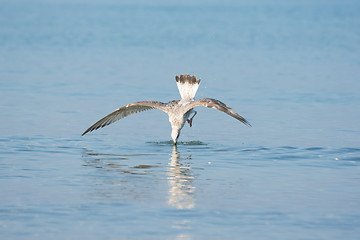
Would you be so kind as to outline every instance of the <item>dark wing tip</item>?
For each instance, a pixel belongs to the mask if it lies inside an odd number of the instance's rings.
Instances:
[[[83,136],[89,132],[91,132],[90,129],[87,129],[84,133],[83,132],[81,136]]]
[[[245,118],[242,122],[247,126],[249,127],[253,127],[252,126]]]
[[[142,102],[137,102],[129,104],[123,107],[119,108],[98,121],[86,130],[81,136],[83,136],[88,133],[111,124],[119,120],[120,119],[136,113],[156,108],[165,111],[164,108],[164,104],[160,102],[152,101],[146,101]]]
[[[96,127],[92,126],[86,130],[81,136],[83,136],[88,133],[93,131],[101,127],[105,127],[103,126],[98,126]]]
[[[253,127],[252,126],[246,119],[235,112],[232,111],[234,110],[230,109],[231,111],[229,112],[233,112],[232,114],[228,114],[232,116],[243,123],[245,125],[249,127]]]
[[[195,101],[196,103],[194,104],[205,106],[203,107],[213,108],[223,112],[231,116],[240,121],[244,124],[249,127],[252,127],[252,125],[243,117],[238,114],[229,107],[224,103],[216,99],[208,98],[204,98]]]

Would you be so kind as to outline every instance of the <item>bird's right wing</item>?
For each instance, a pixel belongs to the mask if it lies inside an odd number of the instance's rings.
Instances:
[[[251,127],[251,124],[244,118],[238,114],[229,107],[222,102],[218,100],[210,98],[201,98],[203,99],[199,99],[192,102],[187,106],[186,112],[190,110],[195,107],[200,106],[208,107],[209,108],[213,108],[223,112],[235,118],[243,123],[248,126]]]
[[[85,131],[82,135],[82,136],[89,132],[91,132],[100,128],[102,128],[118,120],[128,116],[139,112],[148,110],[156,108],[165,111],[165,104],[160,102],[154,101],[144,101],[140,102],[137,102],[129,104],[114,111],[108,115],[98,121]]]

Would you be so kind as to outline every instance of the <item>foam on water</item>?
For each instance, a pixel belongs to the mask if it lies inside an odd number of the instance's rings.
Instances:
[[[176,144],[179,145],[195,145],[193,146],[200,145],[207,145],[206,143],[199,141],[193,140],[195,141],[180,141]],[[159,145],[174,145],[173,141],[171,140],[167,141],[152,142],[148,142],[154,144]]]

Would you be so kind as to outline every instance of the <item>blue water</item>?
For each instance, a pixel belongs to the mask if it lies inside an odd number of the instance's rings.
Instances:
[[[166,1],[56,1],[0,1],[0,239],[360,239],[360,94],[360,14],[360,4],[356,1],[293,1],[256,1]],[[83,137],[79,136],[93,123],[115,109],[134,101],[149,100],[168,101],[180,98],[173,76],[184,73],[194,74],[203,79],[196,98],[209,97],[220,99],[249,121],[254,127],[250,128],[218,111],[199,108],[192,127],[184,126],[177,149],[170,144],[170,126],[166,114],[156,110],[139,113]]]

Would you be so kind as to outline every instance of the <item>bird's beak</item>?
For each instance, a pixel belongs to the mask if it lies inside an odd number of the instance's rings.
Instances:
[[[173,140],[175,146],[177,143],[177,139],[178,139],[180,135],[180,131],[177,129],[172,129],[172,133],[171,136]]]

